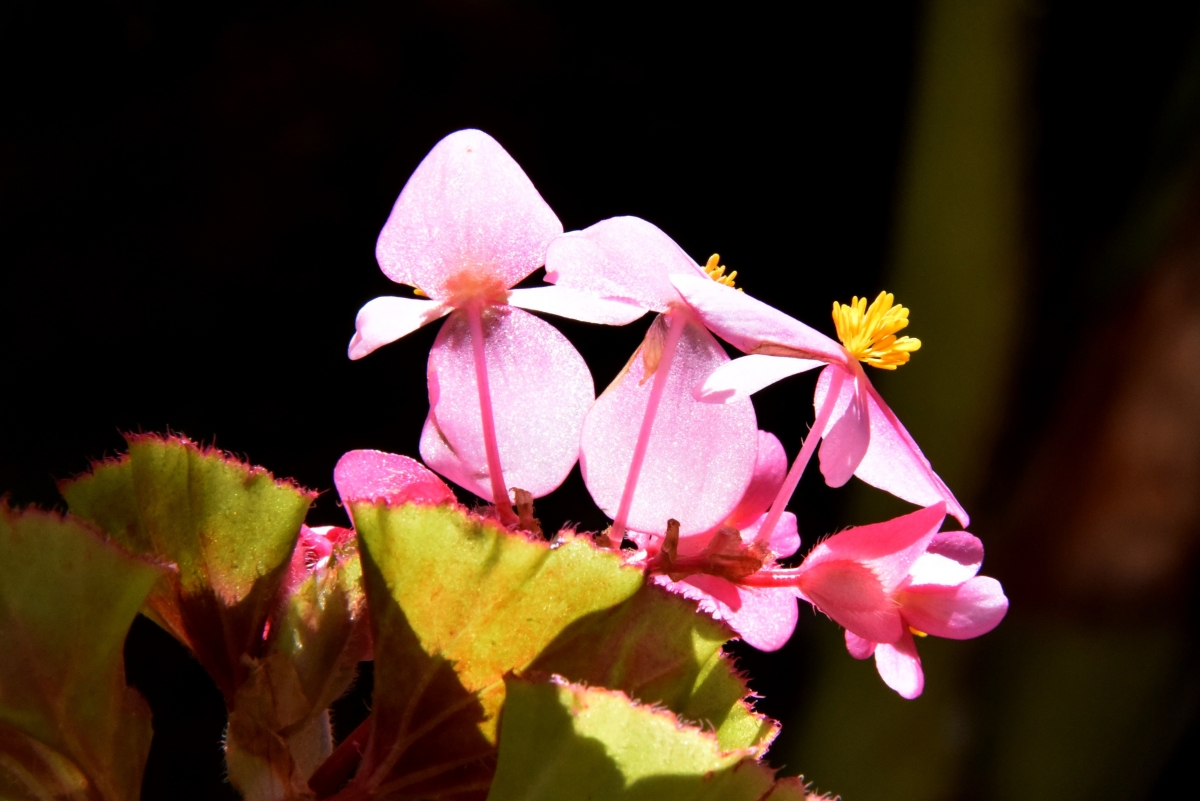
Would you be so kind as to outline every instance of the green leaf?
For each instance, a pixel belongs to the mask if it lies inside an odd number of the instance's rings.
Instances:
[[[721,648],[733,633],[723,624],[697,612],[695,604],[654,585],[646,585],[624,603],[579,620],[560,635],[532,665],[530,670],[561,675],[574,682],[620,690],[643,703],[664,705],[685,720],[714,729],[723,749],[756,748],[762,754],[778,733],[780,724],[753,711],[747,701],[751,692]]]
[[[505,696],[504,675],[523,670],[571,624],[590,613],[619,604],[633,595],[643,583],[641,571],[621,566],[619,555],[597,549],[588,539],[571,537],[552,544],[507,531],[451,508],[350,504],[359,539],[375,649],[375,688],[371,735],[349,794],[372,793],[379,798],[483,798],[494,770],[497,717]]]
[[[314,572],[290,593],[283,608],[271,628],[267,655],[255,661],[248,680],[239,688],[231,714],[225,749],[231,782],[249,799],[294,798],[308,793],[308,779],[331,752],[328,706],[350,686],[356,675],[358,662],[369,657],[370,643],[366,620],[366,606],[361,587],[361,567],[354,541],[336,547],[327,566]]]
[[[0,660],[0,798],[137,800],[151,737],[150,712],[144,700],[125,684],[123,645],[130,623],[164,570],[123,551],[91,526],[70,518],[32,510],[19,513],[0,502],[0,563],[5,564],[5,577],[0,583],[0,639],[5,653]]]
[[[760,801],[772,790],[772,771],[757,762],[754,752],[746,749],[722,750],[714,733],[682,723],[675,714],[663,709],[638,705],[621,692],[569,683],[559,678],[551,682],[533,682],[510,677],[501,733],[499,761],[489,801]]]
[[[182,437],[128,436],[129,452],[123,459],[97,464],[92,473],[59,485],[73,513],[96,523],[129,549],[173,563],[176,568],[148,600],[148,612],[157,622],[190,647],[230,703],[251,669],[244,657],[261,655],[263,626],[276,603],[276,593],[313,494],[288,483],[276,481],[268,471],[237,461],[216,450],[203,450]]]

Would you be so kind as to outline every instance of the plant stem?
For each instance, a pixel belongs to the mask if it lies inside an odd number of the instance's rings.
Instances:
[[[687,321],[687,314],[677,310],[666,313],[670,321],[662,353],[653,378],[653,383],[631,462],[628,474],[610,536],[618,544],[624,536],[636,486],[644,461],[656,413],[665,388],[667,378],[678,344]]]
[[[791,498],[807,465],[811,458],[828,422],[838,398],[845,376],[844,370],[834,367],[829,390],[813,425],[803,443],[801,450],[789,471],[767,515],[755,538],[755,543],[767,543],[784,510]]]
[[[506,525],[517,523],[517,517],[510,502],[502,471],[495,427],[494,415],[486,363],[482,317],[482,303],[475,302],[468,304],[464,310],[469,322],[476,377],[479,396],[484,442],[493,499],[500,522]]]

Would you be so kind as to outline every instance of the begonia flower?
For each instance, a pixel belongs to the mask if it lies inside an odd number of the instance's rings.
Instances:
[[[743,584],[738,573],[744,570],[756,571],[774,569],[776,560],[795,554],[800,544],[796,518],[790,513],[784,513],[765,547],[757,551],[755,540],[759,528],[785,477],[788,467],[786,454],[778,439],[769,432],[759,430],[757,458],[752,479],[739,503],[721,525],[702,534],[679,538],[673,549],[669,565],[660,559],[661,566],[651,571],[652,581],[672,592],[697,601],[701,610],[726,623],[747,643],[762,651],[773,651],[783,646],[794,632],[798,617],[797,596],[790,587],[762,587]],[[739,565],[730,570],[711,562],[730,551],[729,544],[737,546],[732,557],[751,557],[744,567]]]
[[[983,543],[966,531],[938,532],[947,511],[944,501],[890,521],[848,529],[817,544],[798,567],[755,577],[766,586],[794,586],[800,596],[846,629],[847,650],[858,660],[874,655],[877,669],[885,683],[905,698],[916,698],[923,690],[924,676],[913,635],[963,639],[975,638],[994,629],[1005,615],[1009,604],[998,581],[977,574],[983,559]]]
[[[425,298],[377,297],[359,311],[348,355],[355,360],[448,314],[430,353],[427,372],[430,407],[419,449],[426,463],[437,472],[494,504],[503,523],[515,522],[508,490],[517,486],[540,498],[560,485],[576,462],[583,417],[595,397],[592,380],[583,358],[556,329],[517,306],[592,322],[625,323],[643,314],[641,308],[555,287],[511,289],[543,263],[548,243],[563,230],[560,222],[519,166],[494,139],[479,130],[463,130],[447,136],[432,149],[407,181],[380,235],[375,254],[382,270],[391,280],[408,285]]]
[[[617,303],[659,313],[638,350],[587,413],[580,442],[580,463],[586,485],[597,505],[614,520],[611,536],[619,541],[627,529],[662,535],[668,519],[679,520],[682,535],[699,534],[721,523],[737,505],[751,479],[757,450],[757,427],[752,405],[746,398],[721,406],[696,402],[691,388],[730,359],[671,283],[672,276],[686,276],[712,283],[730,281],[713,258],[705,270],[657,227],[636,217],[617,217],[556,238],[546,253],[546,279],[558,288],[592,296],[599,302]]]
[[[307,577],[325,568],[335,548],[352,541],[355,535],[352,529],[335,526],[325,526],[311,527],[302,524],[300,532],[284,582],[280,597],[288,597],[302,584]],[[269,625],[263,636],[265,640],[269,630]]]
[[[846,307],[834,302],[834,319],[841,344],[755,298],[715,283],[686,276],[672,276],[672,282],[709,329],[746,354],[717,369],[695,388],[696,397],[715,403],[736,402],[785,377],[823,366],[813,401],[818,416],[812,430],[819,436],[808,438],[782,491],[781,500],[786,504],[817,442],[821,441],[820,469],[830,487],[843,486],[851,475],[914,504],[925,506],[941,501],[964,526],[969,524],[969,515],[933,469],[909,433],[872,385],[862,364],[893,370],[921,346],[919,340],[895,335],[908,324],[908,309],[894,304],[892,295],[882,292],[868,308],[866,300],[856,298]]]
[[[426,467],[410,457],[373,450],[356,450],[345,453],[334,468],[334,482],[342,502],[384,500],[392,504],[415,503],[425,505],[437,505],[456,502],[455,496],[448,486]],[[306,577],[324,568],[335,548],[352,541],[356,535],[353,529],[336,526],[302,526],[285,581],[285,595],[301,584]]]

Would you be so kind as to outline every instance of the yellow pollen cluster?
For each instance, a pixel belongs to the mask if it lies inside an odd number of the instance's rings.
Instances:
[[[736,289],[734,281],[738,273],[736,270],[729,273],[729,275],[725,275],[726,267],[719,264],[720,259],[719,254],[714,253],[708,260],[704,268],[705,272],[710,278],[718,283]],[[739,287],[737,291],[743,291]]]
[[[868,308],[866,298],[854,297],[850,304],[844,305],[834,302],[832,314],[839,340],[854,357],[863,362],[878,368],[891,370],[909,361],[911,352],[918,350],[921,344],[920,340],[906,336],[898,338],[894,335],[908,325],[909,310],[899,305],[893,305],[893,295],[882,291]]]
[[[921,631],[909,625],[909,630],[913,635],[924,638],[929,635],[925,632]]]

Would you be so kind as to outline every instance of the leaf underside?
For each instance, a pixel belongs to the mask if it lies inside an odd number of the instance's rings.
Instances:
[[[148,594],[165,570],[125,552],[92,527],[72,518],[31,510],[19,514],[0,501],[0,562],[9,567],[0,586],[0,643],[5,651],[0,661],[0,797],[8,799],[102,799],[106,801],[134,801],[140,795],[141,779],[151,739],[150,710],[139,694],[125,684],[123,648],[126,632]]]

